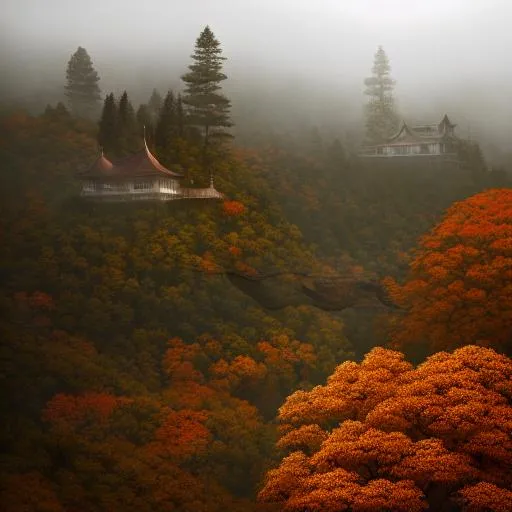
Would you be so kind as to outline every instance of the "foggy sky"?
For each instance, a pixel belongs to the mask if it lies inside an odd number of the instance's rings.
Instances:
[[[179,76],[189,63],[195,40],[202,28],[208,23],[222,44],[224,54],[228,59],[225,70],[229,77],[225,87],[232,91],[257,83],[264,89],[283,92],[291,88],[304,95],[310,95],[312,103],[327,111],[332,110],[323,93],[328,90],[331,98],[337,92],[353,106],[364,102],[362,79],[369,75],[377,45],[382,45],[390,58],[393,78],[397,81],[396,95],[401,111],[408,116],[422,116],[431,108],[459,112],[469,105],[466,123],[471,117],[471,112],[489,108],[491,113],[481,125],[496,123],[512,131],[512,107],[508,97],[512,84],[510,56],[512,49],[512,2],[506,0],[130,0],[3,0],[0,24],[3,68],[9,63],[9,72],[27,73],[31,82],[55,79],[57,71],[63,79],[66,62],[79,45],[87,49],[102,80],[102,90],[124,87],[119,81],[140,82],[145,88],[162,83],[179,84]]]

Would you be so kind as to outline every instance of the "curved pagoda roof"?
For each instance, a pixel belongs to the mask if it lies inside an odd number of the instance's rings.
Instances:
[[[401,142],[416,142],[420,140],[420,136],[417,135],[404,121],[401,127],[397,133],[388,139],[388,144],[392,143],[399,140]]]
[[[111,161],[107,159],[104,155],[103,150],[102,150],[100,155],[89,169],[82,174],[88,173],[89,174],[105,174],[110,172],[113,167],[113,165]]]
[[[448,128],[454,128],[458,125],[451,122],[448,117],[446,113],[445,115],[439,124],[439,131],[445,131],[447,127]]]
[[[103,156],[103,150],[100,156],[89,169],[79,175],[83,178],[112,179],[126,179],[155,177],[178,178],[183,178],[182,174],[164,167],[150,151],[144,139],[144,148],[136,153],[123,158],[113,163]]]
[[[397,133],[388,139],[386,143],[378,144],[381,146],[388,146],[405,144],[410,143],[426,143],[439,141],[447,137],[453,136],[453,132],[449,129],[453,129],[456,125],[451,123],[446,114],[440,123],[431,125],[409,126],[404,120],[401,126]]]

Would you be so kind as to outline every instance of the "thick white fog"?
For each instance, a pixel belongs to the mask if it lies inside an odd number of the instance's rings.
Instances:
[[[391,62],[392,74],[397,83],[395,93],[401,114],[411,120],[437,121],[445,111],[459,124],[460,131],[509,151],[512,144],[512,103],[509,99],[512,82],[510,55],[512,51],[512,3],[507,0],[212,0],[88,0],[4,0],[0,22],[4,87],[13,97],[63,86],[66,62],[79,45],[87,49],[101,77],[101,87],[104,92],[127,89],[137,101],[144,101],[147,93],[155,86],[163,90],[180,87],[179,77],[189,63],[196,36],[208,23],[222,44],[227,59],[225,70],[229,77],[224,89],[233,101],[234,114],[261,116],[287,112],[291,121],[340,127],[359,122],[364,101],[363,79],[369,75],[376,47],[382,44]]]

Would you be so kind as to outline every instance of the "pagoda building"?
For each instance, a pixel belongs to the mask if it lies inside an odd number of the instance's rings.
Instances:
[[[457,143],[459,140],[455,135],[454,130],[456,125],[451,123],[447,115],[445,115],[439,124],[428,125],[408,126],[404,121],[398,132],[388,140],[382,143],[363,147],[360,156],[366,158],[401,158],[442,157],[450,159],[457,160]]]
[[[223,195],[215,189],[212,175],[209,188],[186,188],[182,186],[183,175],[180,166],[176,166],[172,169],[165,168],[150,151],[144,137],[144,148],[138,152],[123,158],[113,163],[104,156],[103,151],[90,168],[78,175],[82,183],[81,196],[88,199],[112,202],[143,201],[167,201],[179,199],[223,199]]]

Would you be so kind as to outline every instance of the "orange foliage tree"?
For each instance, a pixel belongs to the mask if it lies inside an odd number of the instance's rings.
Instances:
[[[231,217],[235,217],[241,215],[245,212],[245,207],[241,202],[232,200],[233,201],[224,201],[223,206],[223,210],[224,214]]]
[[[501,349],[511,348],[512,342],[512,190],[495,189],[483,192],[455,204],[448,210],[444,218],[431,232],[421,239],[418,250],[410,265],[410,273],[406,283],[401,286],[389,279],[389,288],[394,300],[408,309],[408,313],[394,322],[392,336],[396,348],[412,343],[426,343],[434,350],[451,349],[463,345],[468,339],[479,345],[488,345]]]
[[[186,409],[174,399],[172,393],[153,396],[118,397],[105,393],[87,393],[80,395],[57,394],[46,405],[43,416],[47,429],[49,455],[48,481],[38,474],[14,475],[0,482],[0,489],[7,498],[6,510],[66,510],[87,511],[96,503],[98,510],[138,510],[142,512],[175,510],[254,511],[258,506],[231,493],[230,466],[235,462],[241,464],[246,477],[252,469],[258,476],[260,469],[246,453],[256,453],[250,442],[258,443],[266,429],[254,408],[247,403],[201,385],[201,372],[193,372],[193,359],[201,355],[198,344],[187,345],[176,339],[172,341],[164,365],[171,378],[171,386],[188,384],[191,388],[188,394],[181,393],[186,388],[177,387],[181,402],[189,402]],[[38,509],[33,499],[26,496],[27,486],[33,486],[41,505]],[[68,465],[61,468],[64,448]]]
[[[181,460],[196,454],[203,453],[206,449],[210,440],[210,431],[203,425],[208,418],[208,413],[199,411],[185,410],[176,411],[172,410],[166,416],[164,422],[157,430],[155,434],[156,441],[151,445],[150,449],[156,449],[157,453],[162,454],[167,454],[175,460]]]
[[[416,368],[405,361],[402,353],[380,348],[373,349],[360,364],[347,362],[337,367],[325,386],[318,386],[310,391],[297,391],[289,397],[279,411],[282,434],[277,447],[291,452],[277,468],[267,473],[264,486],[259,495],[260,500],[280,504],[285,511],[380,511],[465,510],[480,511],[512,509],[512,493],[508,490],[512,484],[512,441],[510,434],[512,423],[512,360],[490,349],[473,345],[461,348],[452,353],[438,352]]]

